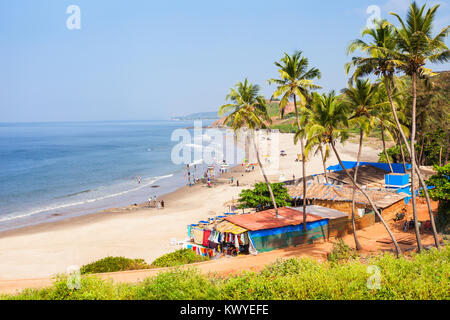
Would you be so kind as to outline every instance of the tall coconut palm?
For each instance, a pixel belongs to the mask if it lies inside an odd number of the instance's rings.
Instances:
[[[306,165],[304,139],[304,131],[300,122],[299,106],[297,104],[297,97],[302,107],[306,106],[307,102],[311,100],[310,91],[321,87],[314,84],[313,79],[320,79],[321,74],[318,68],[309,68],[309,63],[307,58],[302,56],[302,51],[297,51],[291,56],[285,53],[283,58],[279,62],[275,62],[280,75],[280,79],[270,79],[268,84],[276,84],[277,88],[272,97],[275,98],[282,96],[280,103],[280,114],[282,118],[290,98],[293,98],[298,130],[298,137],[300,141],[302,158],[303,196],[303,220],[304,230],[306,230]]]
[[[402,252],[395,238],[390,229],[382,217],[378,209],[369,196],[356,182],[349,172],[344,166],[335,146],[336,142],[343,142],[348,136],[347,128],[348,126],[348,111],[345,103],[344,103],[335,96],[334,92],[327,95],[321,95],[315,94],[314,102],[312,105],[312,112],[305,130],[307,131],[309,140],[315,137],[323,137],[333,150],[341,166],[352,183],[364,196],[386,229],[394,244],[397,256]]]
[[[249,131],[251,140],[254,147],[258,163],[267,186],[271,197],[277,218],[278,218],[278,210],[275,198],[271,186],[264,169],[261,161],[255,135],[255,130],[265,128],[270,121],[267,111],[267,103],[265,98],[261,95],[259,95],[260,87],[249,82],[246,78],[243,83],[239,81],[235,86],[235,88],[231,88],[229,93],[225,99],[231,102],[220,107],[219,113],[221,116],[228,114],[224,120],[224,124],[228,125],[236,132],[244,128],[245,128]]]
[[[363,52],[367,53],[367,57],[353,57],[351,63],[346,64],[346,68],[347,74],[352,67],[355,67],[355,71],[349,81],[364,76],[373,74],[377,76],[381,76],[385,86],[388,98],[397,128],[398,135],[403,141],[409,154],[411,153],[407,138],[399,119],[396,105],[393,98],[392,91],[397,84],[395,75],[396,71],[404,66],[404,62],[400,58],[398,54],[399,49],[397,40],[395,27],[385,20],[376,23],[376,28],[363,30],[362,36],[369,35],[371,38],[371,42],[367,43],[359,39],[352,42],[348,49],[348,54],[350,54],[358,49]],[[414,169],[419,178],[420,184],[424,191],[430,217],[436,247],[439,248],[439,242],[432,212],[430,200],[426,185],[418,167],[414,166]],[[420,237],[416,228],[416,238]],[[401,148],[402,157],[404,160],[403,148]]]
[[[357,183],[357,178],[360,161],[364,135],[369,133],[374,126],[375,117],[373,116],[376,109],[381,104],[375,99],[377,98],[378,86],[372,83],[368,80],[362,81],[364,80],[357,79],[355,85],[349,85],[349,87],[343,90],[344,97],[344,101],[347,105],[351,113],[350,116],[350,124],[353,126],[359,127],[360,134],[357,161],[354,173],[354,179]],[[355,245],[356,249],[360,250],[361,246],[357,238],[355,220],[355,213],[356,209],[354,200],[356,188],[353,188],[352,197],[352,222]]]
[[[411,180],[412,202],[415,225],[416,235],[418,243],[418,250],[422,251],[422,246],[420,241],[419,230],[416,208],[415,181],[415,172],[417,168],[415,150],[416,127],[417,83],[417,78],[428,79],[436,74],[424,66],[429,62],[447,62],[450,58],[450,51],[445,44],[445,38],[447,37],[450,26],[445,27],[434,37],[432,33],[435,14],[440,5],[436,5],[430,8],[425,12],[426,5],[419,7],[415,1],[410,5],[405,22],[397,13],[392,13],[397,19],[401,26],[400,28],[393,27],[395,31],[395,37],[397,44],[397,50],[394,52],[396,59],[402,62],[398,68],[411,78],[412,101],[411,120],[410,151],[412,171]],[[433,230],[435,229],[434,220],[430,211]],[[419,179],[423,180],[419,170],[417,170]],[[425,193],[427,188],[423,186]]]
[[[383,152],[388,163],[391,172],[394,172],[389,155],[388,155],[386,147],[386,137],[389,137],[391,141],[396,141],[396,137],[398,134],[396,124],[388,101],[387,94],[384,82],[381,81],[377,83],[378,88],[376,96],[379,106],[374,111],[374,117],[377,125],[379,126],[381,133]],[[393,97],[398,106],[404,105],[404,94],[394,87]],[[398,117],[403,122],[407,121],[402,107],[397,112]],[[401,126],[403,132],[409,135],[409,129],[403,123]],[[406,172],[406,164],[403,151],[401,147],[402,161],[403,159],[404,172]]]

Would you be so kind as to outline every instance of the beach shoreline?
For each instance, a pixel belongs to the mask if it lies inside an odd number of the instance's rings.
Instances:
[[[245,167],[238,165],[230,168],[230,172],[222,174],[216,179],[220,182],[210,188],[202,184],[181,187],[170,193],[158,196],[158,200],[165,200],[165,209],[146,208],[146,203],[122,208],[113,208],[90,214],[42,224],[6,231],[0,233],[0,280],[46,277],[65,272],[69,266],[81,266],[107,256],[123,256],[129,258],[140,258],[150,263],[160,256],[180,248],[180,246],[171,244],[173,238],[182,242],[187,236],[187,225],[228,212],[229,201],[237,200],[240,192],[263,180],[260,170],[256,165],[254,171],[245,172]],[[281,134],[279,143],[288,155],[280,158],[279,171],[288,181],[294,173],[298,179],[301,175],[301,162],[295,162],[300,147],[293,144],[293,134]],[[337,146],[343,160],[353,161],[356,157],[358,145],[349,143],[344,146]],[[307,163],[307,175],[320,173],[324,170],[319,156],[313,156]],[[364,147],[362,161],[376,161],[379,150]],[[338,163],[334,156],[330,156],[327,165],[332,165]],[[268,178],[273,182],[279,182],[279,175],[273,175]],[[228,182],[234,176],[233,186]],[[240,180],[239,187],[236,186],[236,180]]]

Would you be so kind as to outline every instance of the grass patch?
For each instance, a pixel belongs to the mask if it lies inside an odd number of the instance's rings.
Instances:
[[[132,270],[147,269],[152,267],[142,259],[130,259],[123,257],[107,257],[102,259],[83,266],[79,269],[81,274],[86,274],[101,273],[123,271]]]
[[[171,267],[200,262],[209,260],[209,258],[200,256],[196,254],[193,250],[187,249],[180,249],[176,251],[162,256],[153,261],[151,265],[154,267]]]
[[[448,300],[450,289],[450,246],[446,245],[439,251],[433,249],[397,259],[391,254],[385,254],[369,258],[363,262],[356,259],[342,260],[338,263],[328,261],[321,263],[311,259],[292,259],[276,262],[267,266],[260,272],[248,272],[228,277],[220,277],[212,275],[202,275],[194,268],[173,270],[161,273],[140,283],[134,284],[116,284],[91,276],[81,277],[81,289],[69,289],[66,284],[67,278],[58,278],[56,283],[48,288],[37,290],[26,290],[16,295],[2,295],[0,299],[65,300],[90,299],[118,299],[123,300],[136,299],[151,300],[162,299],[175,300],[184,299],[193,300],[206,299],[229,300],[261,300],[274,299],[301,300],[305,299],[370,300],[414,299],[427,300]],[[380,289],[368,289],[367,282],[372,275],[368,272],[368,266],[376,266],[380,272]]]
[[[279,123],[281,124],[276,124],[271,126],[270,128],[273,129],[279,129],[281,133],[293,133],[297,132],[297,127],[295,124],[291,123]]]

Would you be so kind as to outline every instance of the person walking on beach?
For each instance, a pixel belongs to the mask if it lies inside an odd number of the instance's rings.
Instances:
[[[139,175],[137,178],[138,184],[142,183],[141,182],[141,178]]]
[[[164,208],[164,200],[161,200],[161,206],[163,210]]]
[[[239,187],[239,180],[237,180],[236,183],[237,183],[237,187]]]

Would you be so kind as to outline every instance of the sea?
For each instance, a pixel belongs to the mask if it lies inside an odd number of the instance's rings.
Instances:
[[[210,125],[212,120],[199,123],[192,121],[156,121],[61,122],[35,123],[0,123],[0,232],[46,222],[97,212],[108,208],[123,207],[137,203],[143,203],[155,195],[161,200],[163,195],[189,183],[188,178],[200,177],[212,164],[216,173],[223,162],[224,154],[232,152],[234,157],[227,157],[227,164],[234,165],[243,160],[243,153],[233,142],[232,133],[223,131],[224,140],[218,139],[217,128],[210,136],[208,129],[200,127]],[[183,152],[192,156],[183,162],[172,160]],[[209,156],[214,163],[205,163],[203,150],[209,150]],[[190,164],[189,175],[186,162]],[[193,126],[198,125],[195,133]],[[190,138],[182,140],[181,136]]]

